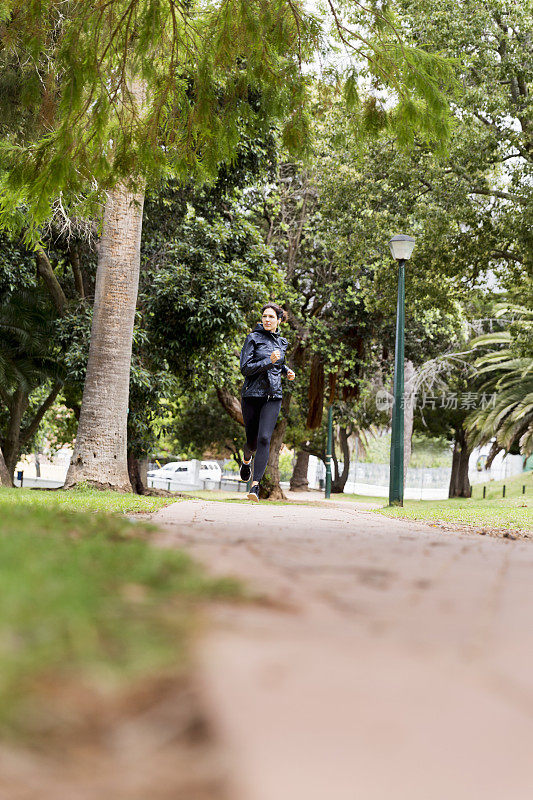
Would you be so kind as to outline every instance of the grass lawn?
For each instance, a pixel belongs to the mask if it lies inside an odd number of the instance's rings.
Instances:
[[[488,529],[502,528],[511,531],[524,532],[533,531],[533,500],[513,498],[508,500],[496,500],[457,499],[437,501],[414,501],[406,500],[403,507],[387,507],[380,509],[375,512],[391,517],[404,518],[426,521],[457,523]]]
[[[474,484],[472,488],[472,499],[483,499],[483,489],[485,486],[486,499],[502,499],[503,493],[503,487],[505,484],[506,495],[505,499],[512,498],[520,498],[533,500],[533,471],[529,471],[501,481],[491,481],[480,484]],[[523,494],[523,488],[525,485],[525,494]]]
[[[330,495],[332,500],[337,500],[353,502],[363,502],[377,504],[385,504],[389,501],[384,497],[378,496],[369,496],[357,494],[343,493],[338,493]]]
[[[5,735],[31,739],[33,730],[54,715],[54,703],[43,686],[79,684],[110,695],[168,669],[174,674],[186,665],[188,642],[195,626],[196,609],[205,599],[238,597],[240,589],[234,580],[208,578],[185,553],[151,546],[141,527],[115,515],[86,512],[151,510],[165,503],[158,498],[139,498],[85,490],[74,492],[45,492],[2,489],[0,493],[0,582],[3,588],[0,609],[0,731]]]
[[[448,523],[459,523],[485,529],[504,529],[524,533],[533,531],[533,472],[529,471],[502,481],[473,485],[473,498],[435,501],[415,501],[405,500],[403,508],[383,508],[376,512],[387,516]],[[486,485],[486,499],[482,499],[483,485]],[[506,498],[502,497],[503,483],[506,487]],[[522,492],[522,486],[526,487],[524,495]]]
[[[178,502],[180,498],[154,497],[108,491],[101,491],[87,487],[82,486],[69,490],[8,489],[0,487],[0,508],[11,505],[16,506],[26,506],[50,508],[63,508],[85,512],[100,512],[130,514],[142,512],[151,513],[174,502]]]

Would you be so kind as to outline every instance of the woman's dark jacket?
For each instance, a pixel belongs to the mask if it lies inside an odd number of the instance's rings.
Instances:
[[[265,330],[262,324],[258,323],[253,331],[247,337],[241,350],[240,363],[240,368],[245,380],[242,391],[242,397],[253,397],[278,399],[282,397],[281,376],[287,374],[288,369],[284,362],[288,343],[286,339],[277,334]],[[269,356],[276,349],[280,350],[280,358],[274,365]]]

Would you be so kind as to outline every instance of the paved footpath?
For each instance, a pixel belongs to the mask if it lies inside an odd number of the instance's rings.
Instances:
[[[533,800],[533,542],[445,532],[421,524],[388,519],[345,503],[319,507],[187,501],[165,508],[155,516],[165,546],[183,546],[214,573],[240,576],[265,602],[220,607],[199,648],[200,677],[215,727],[226,749],[230,778],[229,800]]]

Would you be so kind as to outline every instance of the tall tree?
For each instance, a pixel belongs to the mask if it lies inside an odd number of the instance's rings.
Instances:
[[[127,456],[127,427],[130,375],[134,322],[140,272],[140,250],[144,197],[142,180],[136,190],[124,183],[117,184],[107,195],[99,251],[90,346],[87,369],[75,446],[65,482],[65,489],[88,480],[95,485],[122,490],[131,490]],[[124,103],[130,103],[136,115],[146,101],[146,83],[134,78],[125,89]]]

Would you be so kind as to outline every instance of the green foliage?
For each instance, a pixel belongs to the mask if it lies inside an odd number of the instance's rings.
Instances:
[[[7,301],[13,292],[34,288],[36,283],[34,254],[28,251],[15,239],[4,233],[0,233],[0,305]]]
[[[177,4],[162,0],[112,0],[104,5],[71,4],[61,11],[55,2],[44,11],[41,4],[28,3],[25,13],[9,14],[2,29],[3,57],[8,74],[5,79],[11,116],[15,107],[20,111],[21,125],[9,128],[0,148],[11,169],[4,185],[6,202],[29,203],[34,220],[40,222],[50,213],[50,203],[62,189],[71,199],[76,192],[85,192],[95,179],[102,190],[122,179],[135,181],[139,175],[154,176],[168,170],[182,178],[214,176],[220,162],[233,159],[243,125],[250,131],[264,131],[265,120],[295,110],[287,127],[294,145],[302,138],[301,106],[304,101],[306,79],[299,68],[296,52],[307,57],[318,33],[315,21],[304,13],[299,5],[280,0],[267,4],[254,0],[243,4],[240,0],[206,5],[200,2]],[[143,99],[135,99],[136,87],[141,88]],[[24,73],[17,65],[26,64]]]
[[[269,298],[267,292],[274,269],[270,254],[258,235],[257,229],[237,212],[231,220],[220,218],[208,221],[198,216],[191,206],[182,221],[178,235],[166,242],[164,258],[160,257],[151,277],[150,292],[142,296],[141,302],[149,320],[150,330],[160,344],[165,346],[167,360],[176,372],[189,368],[197,352],[205,354],[224,343],[230,331],[244,332],[246,311]],[[265,287],[262,294],[257,293],[262,283]]]
[[[456,98],[457,110],[454,136],[447,167],[457,186],[466,185],[470,191],[470,214],[464,216],[465,232],[474,237],[478,251],[483,247],[487,253],[485,259],[506,289],[511,290],[514,283],[523,285],[525,276],[531,273],[532,237],[533,223],[531,198],[533,151],[531,119],[531,88],[533,75],[530,55],[533,17],[531,3],[510,3],[492,0],[481,3],[469,0],[460,6],[432,0],[402,0],[400,5],[409,22],[414,42],[441,54],[457,59],[463,89]]]
[[[44,453],[48,456],[55,456],[59,450],[65,446],[71,446],[75,439],[77,428],[77,419],[71,406],[67,404],[65,392],[61,391],[53,404],[43,417],[41,422],[34,435],[29,439],[24,439],[22,452],[26,454],[32,452]],[[35,413],[40,404],[44,401],[51,389],[51,385],[48,381],[30,396],[30,412]],[[66,395],[71,398],[67,388]]]
[[[280,475],[280,480],[285,481],[289,481],[292,475],[293,471],[294,453],[291,451],[285,450],[280,453],[279,463]]]
[[[54,348],[50,344],[52,333],[53,314],[48,299],[40,293],[26,290],[11,294],[10,298],[0,307],[0,391],[0,397],[4,398],[18,388],[30,391],[49,375],[57,375],[59,371],[54,355]]]
[[[27,214],[28,239],[37,232],[35,227],[50,216],[52,203],[61,191],[63,204],[78,210],[96,209],[102,190],[123,180],[135,183],[169,174],[181,179],[214,177],[221,162],[232,162],[243,131],[264,134],[270,120],[279,120],[284,146],[304,151],[309,142],[312,77],[302,64],[311,63],[324,44],[324,31],[331,27],[351,60],[345,91],[348,106],[361,114],[361,126],[368,131],[391,123],[406,142],[415,130],[441,144],[448,131],[446,94],[454,87],[452,62],[404,42],[400,27],[391,15],[358,9],[356,24],[348,29],[354,15],[351,6],[340,1],[333,19],[330,10],[323,16],[309,14],[300,0],[200,2],[174,3],[167,0],[111,0],[103,5],[27,3],[23,12],[12,3],[3,3],[5,21],[1,29],[1,100],[0,152],[9,170],[2,183],[4,225],[15,225],[14,208]],[[356,81],[361,77],[379,91],[385,87],[400,101],[395,116],[370,98],[359,105]],[[342,83],[344,68],[336,76]]]
[[[183,458],[195,458],[202,459],[207,454],[212,458],[226,458],[235,456],[235,468],[242,458],[242,448],[244,444],[244,428],[232,419],[221,406],[214,390],[210,388],[206,390],[188,391],[176,398],[165,400],[160,409],[160,413],[164,434],[159,445],[173,454],[181,454]]]
[[[143,322],[151,343],[171,370],[190,390],[197,386],[201,392],[209,385],[221,385],[234,376],[235,349],[240,349],[240,340],[253,322],[261,305],[279,290],[280,278],[271,250],[266,246],[261,232],[253,218],[254,199],[229,184],[226,175],[217,188],[201,190],[171,186],[147,204],[142,246],[143,268],[139,301]]]
[[[468,428],[475,444],[485,443],[496,437],[498,444],[508,452],[514,444],[518,443],[521,454],[530,455],[533,451],[533,349],[529,348],[533,330],[533,311],[525,308],[502,306],[499,310],[499,316],[515,317],[509,328],[478,337],[471,343],[476,350],[490,348],[475,361],[475,367],[482,381],[481,390],[489,394],[496,393],[495,404],[477,410],[468,418]]]
[[[258,307],[276,291],[280,282],[270,250],[265,246],[260,228],[251,217],[255,198],[244,191],[271,171],[275,153],[273,138],[269,132],[262,141],[242,137],[234,166],[222,165],[215,182],[199,188],[171,183],[147,200],[142,241],[141,289],[134,330],[128,422],[128,439],[130,451],[140,456],[149,453],[170,422],[160,403],[162,398],[172,399],[186,390],[203,392],[208,382],[223,382],[228,373],[233,377],[234,349]],[[14,310],[11,316],[27,331],[26,340],[35,348],[41,339],[65,381],[63,391],[41,425],[40,442],[45,437],[57,445],[73,441],[81,401],[92,324],[91,294],[94,285],[95,255],[91,245],[73,234],[71,241],[59,236],[52,240],[47,251],[56,276],[68,300],[61,317],[49,309],[49,327],[43,339],[29,314]],[[9,313],[11,293],[28,288],[27,296],[37,301],[34,255],[4,235],[0,272],[0,291],[5,299],[3,314]],[[74,284],[70,260],[73,245],[79,258],[87,293],[81,297]],[[41,389],[32,391],[29,400],[31,412],[43,398]],[[7,422],[7,410],[0,412],[3,431]]]
[[[431,136],[421,134],[414,121],[420,111],[420,101],[405,95],[388,115],[375,99],[366,100],[373,139],[361,139],[362,110],[355,103],[353,113],[348,115],[333,95],[320,94],[315,117],[317,143],[315,162],[323,228],[317,216],[321,240],[340,291],[331,290],[332,305],[325,318],[314,323],[318,338],[312,337],[330,369],[336,362],[349,368],[338,384],[352,384],[357,351],[352,341],[343,346],[347,323],[365,322],[361,333],[366,345],[363,372],[373,372],[376,386],[388,385],[394,341],[397,273],[386,243],[395,232],[408,232],[416,235],[416,248],[406,270],[406,354],[418,367],[454,351],[463,351],[475,325],[477,333],[487,329],[487,320],[494,316],[493,301],[481,308],[480,297],[489,282],[492,292],[506,289],[522,306],[531,295],[531,231],[533,227],[531,195],[531,134],[528,93],[532,77],[528,48],[532,19],[521,6],[470,2],[466,19],[463,8],[428,0],[422,3],[404,2],[397,4],[411,42],[429,53],[444,54],[456,64],[463,81],[463,89],[454,96],[454,119],[445,153]],[[416,414],[415,425],[428,425],[436,436],[450,436],[466,419],[467,412],[443,412]],[[447,382],[450,390],[463,391],[479,385],[482,377],[464,373],[466,357],[456,358]],[[410,64],[422,67],[418,79],[423,81],[424,59],[419,50]],[[530,335],[522,332],[521,356],[531,348]],[[390,30],[387,19],[383,19],[379,31]]]

